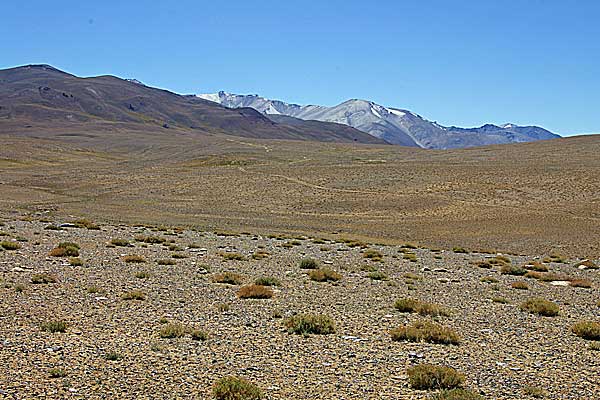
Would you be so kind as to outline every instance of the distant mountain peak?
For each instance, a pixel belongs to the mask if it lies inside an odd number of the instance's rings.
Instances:
[[[229,108],[250,107],[268,116],[282,115],[307,120],[314,120],[348,125],[392,144],[436,149],[457,148],[549,139],[560,137],[540,127],[521,127],[511,123],[502,125],[486,124],[478,128],[447,127],[425,119],[418,114],[405,109],[384,106],[369,100],[353,98],[331,107],[315,105],[301,105],[288,103],[278,100],[267,99],[256,94],[248,95],[239,95],[221,91],[217,93],[196,95],[200,98],[218,103]]]

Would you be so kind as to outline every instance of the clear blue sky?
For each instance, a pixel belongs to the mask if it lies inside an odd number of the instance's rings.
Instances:
[[[48,63],[77,75],[87,76],[105,74],[136,78],[147,84],[183,93],[212,92],[222,90],[238,93],[253,93],[290,102],[333,105],[349,98],[364,98],[389,106],[406,108],[446,125],[473,126],[488,122],[499,123],[538,124],[563,135],[600,132],[600,0],[537,0],[373,1],[361,0],[249,1],[227,0],[118,1],[4,0],[0,10],[0,68],[32,63]]]

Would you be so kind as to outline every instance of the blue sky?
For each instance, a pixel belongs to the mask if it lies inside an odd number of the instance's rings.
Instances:
[[[535,0],[357,1],[280,1],[204,1],[200,0],[156,1],[15,1],[3,1],[0,17],[0,68],[32,63],[47,63],[81,76],[105,74],[136,78],[147,84],[183,93],[212,92],[222,90],[238,93],[252,93],[296,103],[333,105],[350,98],[365,98],[385,105],[409,109],[446,125],[473,126],[488,123],[538,124],[563,135],[600,132],[600,1]]]

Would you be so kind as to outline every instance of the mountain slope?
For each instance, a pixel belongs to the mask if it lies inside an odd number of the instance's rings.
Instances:
[[[485,145],[536,141],[560,137],[540,127],[522,127],[510,124],[499,126],[489,124],[478,128],[469,128],[445,127],[427,120],[408,110],[386,107],[365,100],[353,99],[332,107],[313,105],[302,106],[264,98],[256,95],[240,95],[221,92],[213,94],[200,94],[200,98],[218,103],[230,108],[249,107],[269,116],[276,115],[285,115],[307,120],[328,121],[351,126],[393,144],[434,149],[461,148]]]
[[[119,123],[131,127],[153,126],[191,130],[199,134],[216,133],[256,138],[308,140],[342,142],[381,143],[385,142],[358,130],[342,126],[337,129],[331,125],[308,124],[296,123],[292,125],[278,124],[252,108],[231,109],[193,96],[185,96],[164,90],[146,86],[134,80],[127,80],[109,76],[82,78],[69,74],[47,65],[30,65],[0,71],[0,125],[14,124],[42,124],[49,129],[67,125],[97,123]]]

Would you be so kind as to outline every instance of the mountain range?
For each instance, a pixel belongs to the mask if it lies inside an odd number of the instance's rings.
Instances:
[[[282,116],[292,117],[304,120],[312,120],[337,123],[350,126],[384,140],[391,144],[436,149],[460,148],[496,144],[527,142],[557,138],[558,135],[536,126],[518,126],[514,124],[505,124],[500,126],[489,124],[474,128],[445,127],[428,120],[409,110],[383,106],[367,100],[351,99],[332,107],[316,105],[303,105],[292,104],[277,100],[272,100],[255,95],[239,95],[221,91],[213,94],[199,94],[197,97],[233,108],[252,108],[264,114],[274,121],[283,121]]]
[[[116,132],[152,132],[160,134],[174,133],[188,135],[225,135],[263,139],[302,140],[327,142],[409,146],[431,149],[459,148],[495,144],[534,141],[559,137],[544,129],[534,126],[522,127],[511,124],[499,126],[489,124],[478,128],[444,127],[407,110],[382,106],[370,101],[352,99],[333,107],[311,105],[303,106],[263,98],[256,95],[236,95],[223,92],[206,95],[184,95],[148,86],[134,79],[123,79],[113,76],[79,77],[47,65],[28,65],[0,70],[0,133],[23,132],[27,134],[64,134],[66,130],[85,133],[96,130]]]
[[[192,135],[221,134],[245,137],[269,139],[304,140],[332,142],[352,142],[376,144],[387,144],[382,140],[349,126],[328,122],[296,122],[288,124],[274,122],[263,114],[251,108],[232,109],[192,96],[187,96],[147,86],[134,79],[123,79],[109,75],[85,78],[75,76],[48,65],[28,65],[0,71],[0,131],[28,127],[41,127],[46,132],[52,130],[58,131],[79,126],[86,130],[97,129],[146,130],[159,128],[165,132],[176,130]]]

